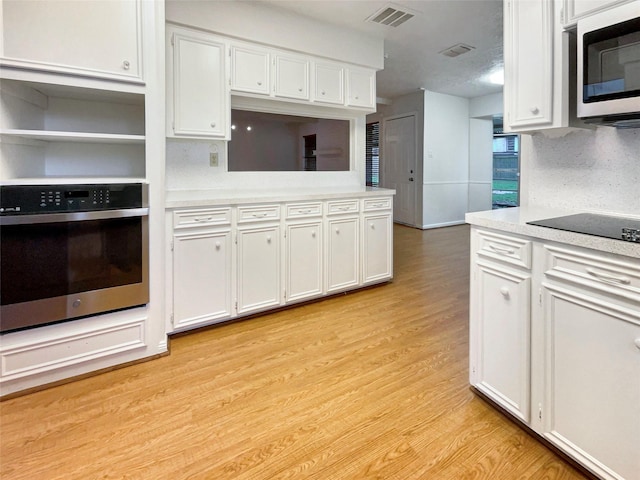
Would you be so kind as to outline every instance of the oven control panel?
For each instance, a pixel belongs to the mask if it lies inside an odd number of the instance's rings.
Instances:
[[[128,208],[138,208],[147,206],[143,186],[143,184],[98,184],[76,185],[36,185],[4,186],[0,187],[0,215],[11,215],[72,212],[104,210]]]

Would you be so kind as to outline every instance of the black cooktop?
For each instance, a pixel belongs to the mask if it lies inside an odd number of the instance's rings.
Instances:
[[[528,224],[590,235],[640,243],[640,220],[594,214],[584,213],[527,222]]]

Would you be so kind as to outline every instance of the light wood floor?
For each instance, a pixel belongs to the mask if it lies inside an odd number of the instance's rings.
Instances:
[[[462,226],[425,231],[395,226],[395,280],[390,284],[172,339],[171,355],[0,403],[1,435],[0,477],[4,480],[83,479],[212,479],[320,479],[493,479],[583,479],[582,475],[471,392],[468,385],[468,227]]]

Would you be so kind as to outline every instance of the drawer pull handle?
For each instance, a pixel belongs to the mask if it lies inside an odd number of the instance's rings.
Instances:
[[[617,283],[625,285],[630,285],[631,281],[628,277],[624,276],[618,276],[609,274],[602,272],[598,272],[591,268],[587,268],[586,270],[588,274],[598,279],[606,282],[610,282]]]
[[[380,208],[385,206],[384,204],[380,203],[375,203],[377,204],[372,204],[371,206],[376,208]]]
[[[512,255],[516,252],[513,249],[505,247],[501,247],[491,244],[489,244],[489,248],[493,250],[497,253],[507,255]]]
[[[640,338],[636,338],[638,339],[635,339],[634,343],[639,350],[640,348]]]
[[[508,287],[504,286],[500,288],[500,292],[505,299],[509,299],[510,297],[510,293]]]
[[[210,216],[205,218],[200,218],[198,217],[194,218],[194,221],[197,222],[211,221],[213,218],[214,217]]]
[[[256,218],[263,218],[268,214],[264,213],[253,213],[252,216]]]
[[[310,209],[303,210],[301,209],[297,211],[299,212],[297,213],[303,214],[307,214],[312,212],[312,210]]]
[[[342,211],[346,211],[350,210],[350,207],[348,206],[341,206],[343,207],[338,207],[338,210]]]

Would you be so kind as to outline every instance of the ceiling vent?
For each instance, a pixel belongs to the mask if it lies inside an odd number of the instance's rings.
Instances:
[[[462,43],[455,45],[439,52],[441,54],[452,58],[466,53],[476,48],[474,47]]]
[[[366,21],[393,27],[397,27],[398,26],[415,16],[414,13],[411,13],[397,6],[389,4],[382,8],[369,17],[368,17]]]

